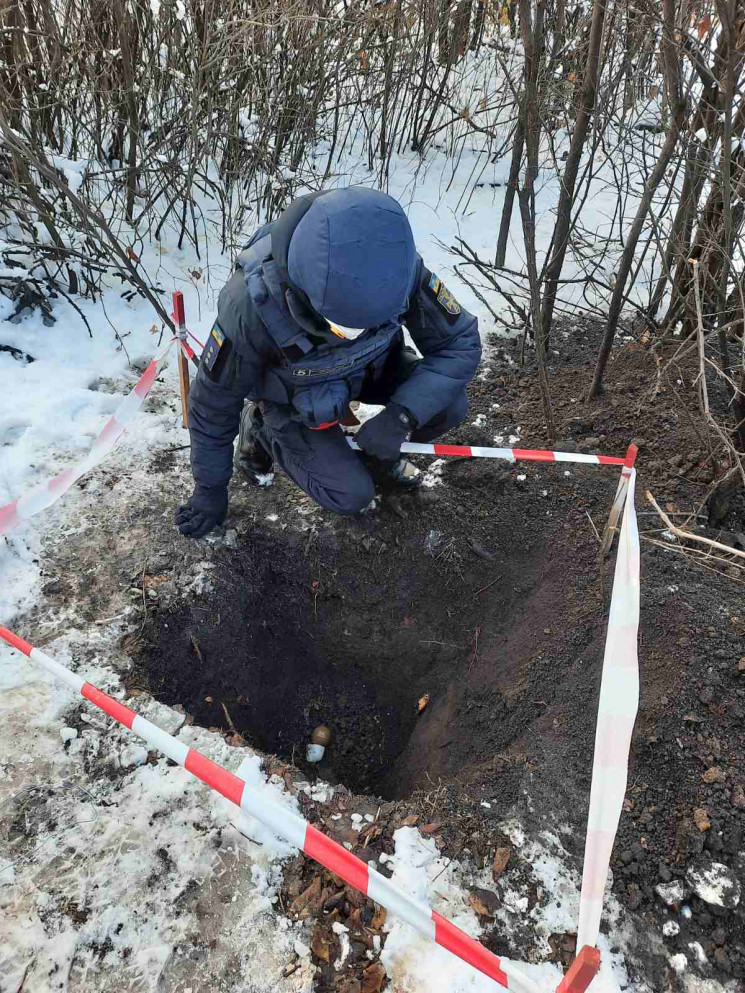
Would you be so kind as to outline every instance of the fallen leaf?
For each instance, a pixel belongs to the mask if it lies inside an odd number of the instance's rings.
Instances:
[[[330,946],[334,936],[326,928],[318,927],[314,933],[311,942],[311,950],[316,957],[327,963],[330,963],[331,953]]]
[[[377,993],[381,990],[386,978],[386,971],[382,964],[378,961],[370,965],[363,973],[361,988],[361,993]]]
[[[493,918],[498,907],[499,903],[497,896],[486,889],[475,889],[470,893],[467,901],[477,915],[486,917]]]
[[[376,905],[375,913],[372,919],[370,927],[374,930],[380,930],[383,926],[387,917],[387,911],[385,907],[378,905]]]
[[[423,712],[429,704],[431,699],[430,694],[425,694],[419,699],[417,707],[419,715]]]
[[[707,832],[711,827],[711,822],[708,816],[707,811],[703,808],[695,808],[693,814],[694,821],[700,832]]]
[[[511,848],[508,846],[497,848],[494,857],[492,867],[492,876],[495,882],[499,879],[508,864],[511,854]]]
[[[129,656],[136,653],[141,643],[138,635],[130,634],[124,638],[122,645],[123,653]]]
[[[139,262],[139,256],[136,254],[131,246],[128,245],[127,252],[129,259],[135,262]]]
[[[354,887],[347,886],[345,890],[345,895],[348,903],[355,908],[360,908],[364,906],[366,902],[367,897]]]
[[[414,826],[418,822],[419,816],[415,814],[410,814],[401,821],[401,827],[410,826]]]
[[[290,907],[290,911],[302,918],[307,918],[319,907],[322,899],[322,893],[321,876],[316,876],[309,885],[293,902]]]
[[[421,827],[420,830],[422,833],[430,835],[437,833],[442,827],[441,823],[434,822]]]

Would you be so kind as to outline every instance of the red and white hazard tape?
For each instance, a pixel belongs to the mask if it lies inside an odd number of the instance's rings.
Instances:
[[[625,462],[624,457],[575,453],[545,450],[451,445],[447,444],[427,444],[406,442],[401,445],[401,452],[409,454],[503,459],[511,462],[520,461],[555,462],[624,466]],[[353,449],[360,450],[352,434],[347,439]]]
[[[142,406],[163,366],[175,339],[171,339],[157,356],[150,363],[130,393],[124,399],[93,442],[90,450],[84,459],[41,484],[5,506],[0,506],[0,535],[50,506],[72,487],[74,483],[104,459],[133,420]]]
[[[640,544],[635,505],[635,470],[628,465],[624,470],[616,500],[626,499],[619,541],[607,633],[602,675],[580,905],[578,947],[596,945],[611,854],[619,822],[627,783],[629,751],[639,702],[638,635],[640,607]]]
[[[184,355],[198,368],[200,364],[200,361],[196,354],[187,341],[180,338],[178,341],[179,346]]]
[[[389,880],[299,816],[284,807],[267,800],[238,777],[136,713],[1,625],[0,638],[37,663],[70,688],[82,696],[217,792],[221,794],[294,846],[414,928],[504,987],[519,993],[540,993],[537,986],[510,963],[502,960],[439,914],[408,896]]]

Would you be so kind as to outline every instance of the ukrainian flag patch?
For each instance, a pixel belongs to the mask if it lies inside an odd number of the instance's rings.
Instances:
[[[461,312],[461,308],[456,298],[447,288],[436,274],[432,272],[429,282],[429,289],[435,297],[438,303],[446,312],[451,317],[457,317]]]
[[[220,352],[226,340],[225,336],[216,322],[210,332],[203,354],[203,362],[205,367],[208,372],[212,373],[220,355]]]

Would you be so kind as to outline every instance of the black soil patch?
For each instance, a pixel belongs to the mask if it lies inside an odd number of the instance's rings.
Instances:
[[[594,528],[604,528],[618,477],[615,469],[451,459],[443,472],[444,485],[410,495],[385,494],[378,514],[354,522],[311,510],[300,493],[281,476],[269,492],[234,488],[231,526],[237,530],[237,548],[199,548],[214,563],[212,592],[151,613],[130,680],[170,704],[181,704],[196,723],[243,735],[250,744],[303,767],[309,734],[318,723],[328,724],[334,737],[320,774],[357,792],[390,798],[425,797],[426,818],[452,825],[452,855],[475,846],[474,823],[482,840],[514,803],[529,826],[542,818],[571,827],[564,841],[579,858],[584,842],[597,704],[614,557],[599,568]],[[655,389],[657,366],[647,347],[632,342],[614,356],[605,397],[585,402],[600,328],[587,324],[556,344],[551,376],[560,449],[622,454],[632,437],[641,444],[638,499],[642,536],[641,706],[633,743],[627,800],[613,857],[614,891],[658,936],[669,913],[655,892],[658,883],[683,878],[693,859],[725,863],[745,887],[745,663],[745,600],[741,575],[714,564],[708,572],[662,541],[660,522],[643,501],[647,486],[678,521],[699,506],[716,472],[691,418],[696,402],[693,370],[676,370]],[[517,433],[524,447],[546,447],[536,375],[494,355],[486,378],[471,385],[472,417],[447,440],[484,445]],[[678,916],[681,933],[665,940],[667,955],[682,951],[696,969],[688,942],[701,941],[715,977],[745,977],[745,914],[717,912],[692,896],[690,921]],[[734,545],[745,540],[745,500],[739,490],[692,522],[701,533]]]
[[[404,796],[464,758],[469,762],[490,750],[479,741],[483,733],[496,742],[489,728],[494,702],[506,714],[510,707],[494,687],[500,678],[507,684],[508,662],[483,664],[482,653],[498,629],[507,637],[513,614],[524,616],[524,597],[536,583],[535,569],[543,557],[543,547],[488,548],[474,542],[464,550],[453,535],[453,520],[443,521],[441,511],[448,506],[427,493],[406,500],[407,524],[396,513],[382,529],[379,521],[349,522],[311,534],[271,533],[254,527],[247,531],[239,548],[221,559],[213,593],[158,619],[144,665],[147,685],[160,700],[183,706],[199,725],[234,728],[252,745],[302,766],[310,733],[317,724],[328,724],[333,736],[321,773],[357,791],[392,797]],[[451,723],[454,700],[463,691],[474,719],[483,714],[485,727],[461,744],[456,730],[438,733]],[[499,750],[509,745],[509,733],[499,741]],[[535,615],[525,620],[532,629]]]

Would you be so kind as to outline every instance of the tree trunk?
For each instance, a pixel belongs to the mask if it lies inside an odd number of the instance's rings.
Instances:
[[[571,211],[574,200],[576,182],[582,155],[595,105],[599,63],[599,56],[606,10],[606,0],[596,0],[593,11],[585,72],[583,83],[583,96],[573,132],[563,178],[557,210],[557,220],[553,241],[553,251],[545,272],[545,285],[542,306],[541,326],[547,342],[550,334],[558,284],[565,258],[571,226]]]
[[[665,60],[668,100],[671,111],[670,128],[659,158],[645,186],[645,190],[626,243],[619,267],[609,308],[608,323],[599,352],[589,398],[594,398],[600,393],[605,370],[612,346],[625,295],[627,279],[632,266],[637,245],[649,211],[654,193],[663,177],[679,140],[685,117],[685,100],[682,92],[678,52],[675,40],[676,23],[675,14],[675,0],[663,0],[663,33],[662,45]]]
[[[523,231],[530,290],[532,319],[534,330],[539,382],[549,444],[554,445],[555,430],[546,367],[546,337],[541,324],[540,288],[537,266],[535,234],[536,225],[535,206],[535,181],[538,174],[541,119],[540,115],[538,82],[544,43],[544,28],[545,0],[538,0],[536,10],[535,25],[531,15],[530,0],[520,0],[520,24],[525,56],[525,94],[521,108],[526,147],[526,166],[523,185],[518,192]]]
[[[519,118],[514,137],[510,170],[503,206],[495,260],[496,267],[500,268],[504,266],[515,194],[519,186],[519,176],[525,140],[524,119],[524,111],[521,105],[519,112]],[[526,98],[523,94],[523,103]]]

